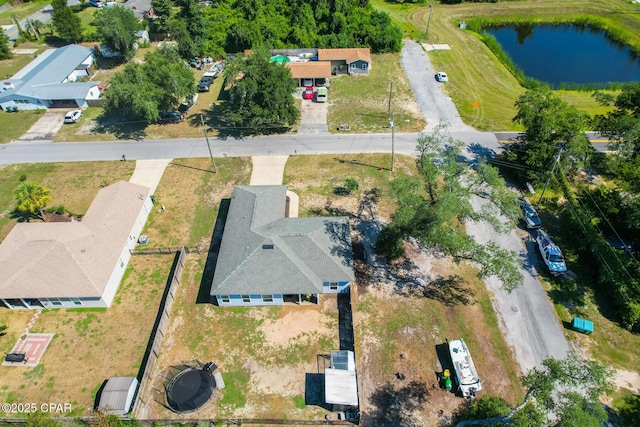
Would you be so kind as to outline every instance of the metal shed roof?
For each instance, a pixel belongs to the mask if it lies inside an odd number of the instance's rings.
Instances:
[[[358,406],[358,398],[356,372],[355,371],[327,368],[325,371],[325,399],[326,403],[340,405]]]
[[[119,414],[123,415],[129,412],[132,404],[134,395],[138,385],[138,380],[134,377],[111,377],[107,382],[102,391],[98,408],[99,411],[106,414]]]

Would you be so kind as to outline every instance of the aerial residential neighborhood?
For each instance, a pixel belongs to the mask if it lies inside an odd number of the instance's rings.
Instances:
[[[0,4],[0,350],[0,424],[33,426],[252,425],[359,425],[370,427],[497,425],[536,426],[637,426],[640,407],[640,268],[635,249],[640,243],[637,128],[640,121],[640,3],[611,0],[551,2],[328,2],[153,0],[104,1],[42,0]]]

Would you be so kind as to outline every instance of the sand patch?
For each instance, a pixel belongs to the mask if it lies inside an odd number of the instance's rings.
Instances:
[[[292,339],[305,335],[323,335],[335,333],[335,330],[329,327],[329,319],[321,312],[319,306],[311,306],[307,307],[286,307],[282,310],[281,315],[278,319],[266,319],[260,330],[265,334],[266,341],[273,345],[288,345]]]

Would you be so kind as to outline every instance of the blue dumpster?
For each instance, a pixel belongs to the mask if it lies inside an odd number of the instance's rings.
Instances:
[[[589,335],[593,332],[594,328],[594,323],[591,321],[577,317],[574,317],[572,321],[572,330],[573,330]]]

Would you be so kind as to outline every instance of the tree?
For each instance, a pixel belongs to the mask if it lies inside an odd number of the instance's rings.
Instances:
[[[123,70],[115,73],[105,94],[109,101],[106,107],[107,113],[135,119],[139,119],[149,122],[157,121],[160,111],[171,110],[177,106],[178,102],[188,95],[195,93],[195,83],[192,70],[186,66],[173,47],[164,47],[146,54],[144,64],[128,63]]]
[[[15,198],[17,205],[16,210],[21,213],[25,214],[36,215],[44,221],[44,208],[51,202],[50,191],[49,189],[33,182],[26,181],[21,183],[20,183],[15,192]]]
[[[293,95],[296,88],[289,69],[278,63],[270,62],[268,52],[264,49],[259,49],[245,58],[237,58],[228,68],[226,74],[226,83],[231,85],[230,98],[221,115],[222,120],[230,126],[250,128],[250,132],[262,132],[291,126],[296,122],[299,113],[295,106]]]
[[[94,21],[97,27],[98,34],[103,45],[106,45],[111,51],[120,53],[125,60],[130,59],[135,53],[136,48],[137,32],[143,29],[138,20],[130,9],[122,6],[100,8],[94,13]]]
[[[382,229],[376,248],[390,258],[398,257],[404,252],[401,240],[409,236],[415,237],[423,244],[457,260],[471,260],[479,265],[481,278],[496,274],[502,281],[505,289],[512,290],[523,282],[519,268],[520,262],[515,254],[503,249],[494,242],[480,244],[466,234],[462,224],[468,220],[486,220],[498,231],[505,231],[511,228],[518,214],[516,195],[508,189],[493,167],[480,160],[475,172],[468,163],[459,160],[462,143],[444,135],[445,126],[440,124],[432,135],[421,134],[418,140],[418,153],[417,166],[421,173],[420,178],[400,177],[392,181],[393,196],[398,206],[390,223]],[[473,196],[483,197],[488,201],[477,211],[469,200]],[[499,220],[498,212],[511,219],[504,223]],[[419,190],[426,186],[427,197]]]
[[[505,159],[516,164],[525,171],[518,174],[523,180],[535,180],[544,179],[550,169],[559,150],[562,149],[563,155],[560,159],[560,166],[562,170],[575,170],[587,161],[587,157],[592,149],[584,133],[589,118],[585,113],[570,105],[556,96],[547,86],[529,90],[519,97],[515,104],[519,111],[512,121],[524,125],[525,131],[522,140],[506,148]]]
[[[472,403],[458,411],[454,416],[455,427],[461,427],[476,425],[494,426],[509,425],[528,427],[552,425],[566,427],[600,427],[608,417],[598,400],[600,396],[611,393],[615,388],[612,380],[613,370],[605,367],[594,361],[581,361],[571,352],[566,358],[561,360],[551,358],[544,360],[541,368],[534,368],[520,379],[528,390],[522,403],[510,411],[506,411],[505,405],[500,398],[486,396],[480,399],[478,404]]]
[[[614,101],[610,95],[595,92],[593,96],[603,105],[609,105],[612,103],[616,109],[604,115],[596,115],[593,120],[593,129],[599,132],[603,135],[614,141],[613,145],[618,152],[621,161],[628,161],[637,158],[640,151],[640,82],[635,82],[624,85],[621,91]]]
[[[154,12],[157,18],[152,21],[153,27],[155,32],[162,33],[166,33],[170,32],[169,23],[172,17],[173,13],[174,2],[171,0],[152,0],[151,4]]]
[[[3,32],[5,31],[0,31],[0,60],[5,59],[9,59],[13,57],[10,46],[9,45],[9,37]]]
[[[82,40],[82,30],[80,18],[74,13],[72,9],[67,6],[67,0],[53,0],[51,4],[53,9],[52,19],[55,31],[61,39],[75,43]]]

